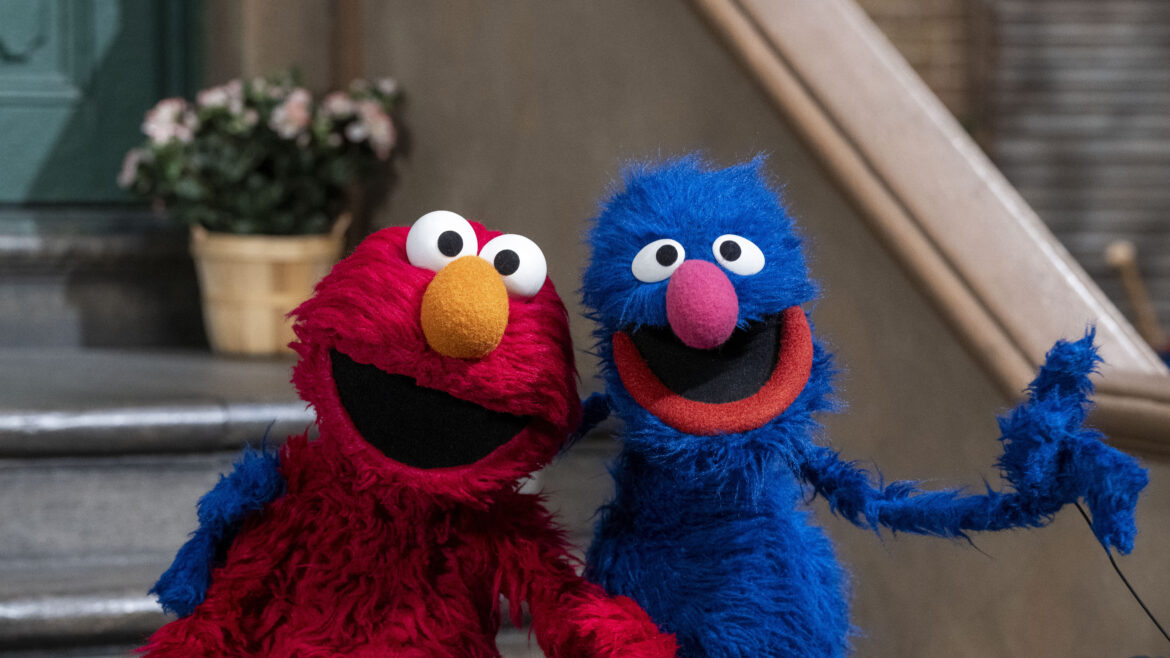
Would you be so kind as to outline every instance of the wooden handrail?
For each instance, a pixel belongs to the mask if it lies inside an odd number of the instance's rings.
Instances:
[[[693,0],[696,7],[722,35],[873,230],[1004,393],[1016,399],[1056,337],[1078,337],[1088,324],[1094,324],[1106,363],[1098,380],[1097,410],[1092,420],[1118,444],[1141,452],[1170,454],[1170,371],[1091,280],[853,0]]]

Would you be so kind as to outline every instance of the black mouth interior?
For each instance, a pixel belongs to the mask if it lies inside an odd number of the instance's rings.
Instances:
[[[527,426],[530,418],[489,410],[475,403],[459,399],[443,391],[419,386],[412,377],[387,373],[373,365],[362,364],[334,349],[331,353],[333,377],[342,403],[356,428],[365,440],[391,459],[413,467],[428,469],[467,465],[476,462],[518,434]]]
[[[769,380],[777,365],[779,346],[780,316],[773,316],[762,322],[753,323],[742,329],[737,328],[724,344],[714,349],[706,350],[689,347],[680,341],[668,327],[644,327],[627,332],[648,367],[668,389],[684,398],[700,402],[719,403],[733,402],[752,396]]]

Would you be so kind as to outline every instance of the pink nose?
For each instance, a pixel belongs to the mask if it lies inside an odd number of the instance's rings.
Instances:
[[[723,344],[734,331],[738,316],[738,300],[734,287],[722,270],[713,263],[702,260],[687,260],[671,274],[666,293],[667,317],[673,333],[685,344],[696,349],[711,349]]]

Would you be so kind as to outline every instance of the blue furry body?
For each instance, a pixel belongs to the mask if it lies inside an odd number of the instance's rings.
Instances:
[[[285,480],[279,469],[279,458],[276,452],[246,448],[235,463],[233,472],[226,476],[221,475],[216,485],[199,500],[197,516],[200,525],[178,552],[172,564],[149,592],[156,595],[164,610],[180,617],[189,615],[204,599],[214,567],[219,563],[246,518],[283,494],[285,489]]]
[[[634,597],[665,631],[677,634],[681,656],[841,656],[849,625],[845,573],[836,561],[831,544],[821,528],[811,524],[795,480],[783,473],[769,473],[772,484],[763,489],[747,484],[717,495],[722,483],[684,479],[667,465],[653,465],[628,452],[621,458],[617,471],[619,495],[604,513],[588,558],[588,574],[611,592]]]
[[[1102,543],[1128,553],[1135,537],[1133,511],[1147,475],[1135,460],[1102,443],[1100,433],[1082,426],[1091,404],[1089,375],[1098,361],[1091,331],[1078,342],[1057,342],[1029,390],[1027,400],[1000,420],[1004,453],[998,463],[1009,486],[1004,492],[921,491],[914,482],[877,483],[866,471],[813,440],[819,429],[813,415],[831,409],[832,357],[816,342],[811,374],[797,400],[757,430],[700,437],[672,428],[638,404],[624,387],[614,363],[612,335],[641,326],[666,326],[665,281],[645,283],[630,275],[630,261],[641,246],[661,237],[678,240],[689,257],[713,261],[710,244],[721,235],[731,233],[751,239],[766,254],[767,266],[752,277],[727,274],[738,294],[741,326],[814,299],[817,289],[808,276],[794,226],[763,176],[759,160],[717,171],[693,156],[656,167],[635,167],[627,173],[625,188],[606,201],[590,235],[593,253],[584,281],[584,300],[594,319],[610,407],[626,422],[622,451],[614,466],[615,497],[603,510],[587,560],[587,575],[611,591],[635,598],[664,629],[677,634],[683,657],[761,656],[827,657],[849,653],[848,579],[834,557],[831,544],[802,505],[812,493],[825,498],[833,511],[861,527],[952,537],[969,532],[1044,525],[1064,505],[1083,498],[1092,513],[1094,531]]]

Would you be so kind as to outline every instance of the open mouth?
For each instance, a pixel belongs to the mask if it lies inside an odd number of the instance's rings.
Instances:
[[[758,428],[779,415],[794,401],[807,382],[811,370],[813,351],[810,329],[801,307],[791,307],[777,315],[735,331],[730,339],[718,348],[707,350],[691,348],[677,339],[668,327],[647,327],[629,332],[616,332],[613,339],[614,359],[624,386],[638,404],[670,426],[688,433],[700,435],[740,432]]]
[[[334,349],[331,354],[333,378],[341,401],[355,427],[364,439],[389,458],[412,467],[427,469],[462,466],[477,462],[527,428],[530,418],[491,410],[436,389],[421,387],[411,376],[390,374],[372,365],[362,364]]]

